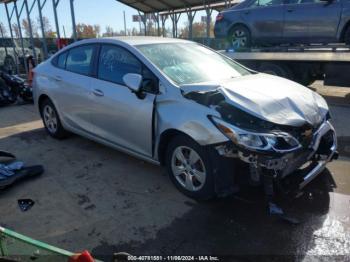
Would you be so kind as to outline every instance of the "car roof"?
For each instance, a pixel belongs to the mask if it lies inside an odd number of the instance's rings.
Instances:
[[[89,43],[107,43],[105,42],[111,43],[116,42],[114,43],[123,42],[131,46],[142,45],[150,44],[169,43],[191,43],[191,41],[181,39],[173,38],[160,37],[144,36],[123,36],[119,37],[106,37],[90,39],[83,40],[76,42],[77,46],[78,44]]]

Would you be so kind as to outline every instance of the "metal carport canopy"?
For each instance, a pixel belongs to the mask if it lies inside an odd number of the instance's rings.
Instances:
[[[199,6],[209,6],[213,4],[227,2],[227,3],[231,1],[215,0],[205,0],[207,1],[199,0],[142,0],[138,1],[134,0],[116,0],[131,7],[139,11],[146,13],[155,13],[167,11],[175,11],[178,9],[182,9],[191,8]]]

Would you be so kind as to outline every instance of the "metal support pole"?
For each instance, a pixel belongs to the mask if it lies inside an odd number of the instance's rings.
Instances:
[[[211,19],[212,9],[210,9],[210,6],[207,6],[206,11],[207,18],[206,21],[206,29],[207,45],[211,44],[209,43],[210,41],[210,31]]]
[[[172,21],[172,35],[174,39],[176,36],[175,22],[176,18],[175,19],[175,14],[173,11],[170,15],[170,17]]]
[[[37,57],[36,53],[34,40],[33,35],[32,26],[30,16],[30,12],[28,7],[28,3],[27,0],[24,0],[25,7],[26,11],[28,24],[29,28],[29,32],[31,44],[32,48],[33,56],[35,64],[36,65],[38,64]]]
[[[15,48],[13,33],[12,31],[11,18],[9,15],[8,9],[8,5],[6,2],[5,6],[7,18],[10,32],[11,39],[12,41],[13,53],[15,61],[16,67],[16,73],[19,74],[19,70],[18,55],[16,51],[16,46]]]
[[[165,23],[168,17],[166,16],[168,15],[161,15],[162,29],[162,36],[165,37],[166,36],[165,32],[166,34],[165,29]]]
[[[174,20],[175,32],[175,36],[177,39],[178,35],[178,22],[180,18],[181,14],[181,13],[178,14],[174,13],[174,18],[175,18]]]
[[[19,34],[21,42],[21,46],[23,58],[23,61],[26,73],[28,76],[28,67],[26,61],[26,52],[25,54],[23,39],[21,27],[19,14],[18,13],[17,3],[15,0],[14,5],[14,7],[17,21]]]
[[[75,20],[74,5],[74,0],[70,0],[70,7],[71,11],[72,25],[73,35],[74,41],[77,41],[77,37],[76,26]]]
[[[60,32],[58,20],[57,11],[57,7],[59,3],[59,0],[55,1],[57,0],[52,0],[52,2],[54,14],[56,29],[57,39],[58,39],[62,38],[60,36]]]
[[[127,35],[126,28],[126,22],[125,11],[123,11],[124,25],[124,35],[126,36]]]
[[[196,14],[196,11],[193,12],[190,8],[189,11],[187,11],[188,20],[189,24],[189,36],[188,34],[189,39],[193,39],[193,24],[194,18]]]
[[[141,20],[144,26],[144,34],[146,37],[147,33],[147,18],[145,13],[144,12],[142,16],[140,12],[141,11],[138,11],[139,15],[141,18]],[[141,34],[141,29],[140,32]]]
[[[38,10],[40,22],[42,35],[42,42],[44,54],[44,59],[47,59],[48,55],[48,51],[46,37],[44,25],[43,20],[42,14],[42,10],[46,2],[46,0],[44,2],[42,6],[41,4],[41,0],[37,0]]]
[[[160,19],[159,15],[160,17],[159,13],[158,12],[156,16],[157,28],[157,32],[159,37],[161,35],[160,28],[160,21],[159,17]]]

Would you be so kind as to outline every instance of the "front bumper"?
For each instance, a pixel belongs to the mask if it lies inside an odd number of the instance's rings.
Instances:
[[[337,140],[336,133],[333,127],[329,121],[323,123],[314,135],[313,142],[311,146],[313,150],[314,154],[320,153],[319,156],[324,158],[322,159],[319,158],[315,163],[315,166],[308,172],[307,172],[303,178],[303,181],[299,185],[299,189],[302,189],[321,173],[325,168],[327,163],[334,159],[338,158],[337,145]],[[322,141],[328,133],[331,137],[326,142]]]
[[[227,147],[217,147],[219,154],[228,157],[237,157],[244,162],[249,164],[250,176],[252,182],[258,183],[262,182],[264,176],[269,176],[278,181],[289,180],[293,181],[293,188],[298,189],[302,189],[319,175],[325,168],[327,163],[338,157],[337,148],[337,140],[336,133],[333,126],[329,121],[325,121],[320,126],[312,135],[308,146],[286,154],[266,154],[241,150],[236,148],[232,150],[227,150]]]

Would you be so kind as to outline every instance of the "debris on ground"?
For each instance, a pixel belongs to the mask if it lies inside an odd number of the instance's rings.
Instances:
[[[35,203],[32,199],[19,199],[18,202],[18,204],[21,210],[22,211],[24,212],[29,210]]]
[[[26,166],[23,162],[14,160],[17,158],[12,154],[5,151],[0,151],[0,158],[5,158],[3,161],[0,159],[0,189],[3,189],[13,184],[18,181],[23,179],[40,175],[44,172],[44,168],[40,165],[30,166]]]

